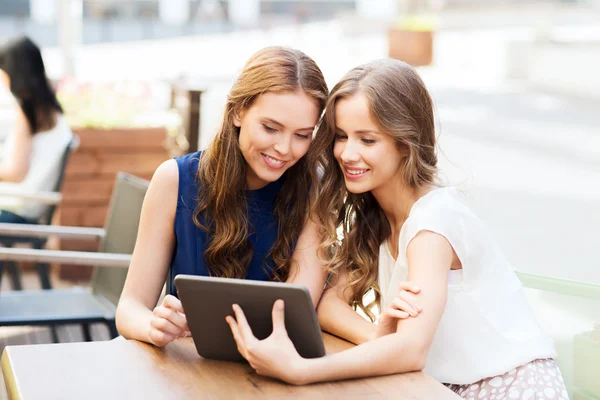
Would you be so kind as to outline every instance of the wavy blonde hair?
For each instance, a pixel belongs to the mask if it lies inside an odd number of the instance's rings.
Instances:
[[[407,64],[396,60],[386,59],[365,64],[350,70],[332,90],[326,105],[324,117],[313,145],[316,151],[314,161],[324,175],[319,184],[319,196],[314,205],[314,213],[322,221],[320,257],[328,261],[330,276],[334,278],[343,270],[348,273],[348,285],[346,289],[351,291],[350,303],[355,309],[360,308],[371,320],[375,319],[374,308],[380,306],[380,291],[377,283],[379,246],[391,235],[390,225],[383,211],[371,192],[356,194],[347,192],[342,172],[334,156],[333,149],[336,133],[335,110],[338,100],[360,93],[366,96],[370,109],[371,116],[382,132],[394,138],[398,149],[407,152],[402,165],[402,180],[411,187],[417,188],[434,182],[437,169],[437,158],[435,150],[435,126],[432,100],[423,82],[415,70]],[[375,296],[373,301],[365,303],[365,295],[373,289]]]
[[[261,49],[250,58],[229,93],[222,124],[215,138],[202,154],[197,175],[200,183],[197,206],[194,213],[194,224],[208,232],[209,243],[203,257],[210,267],[210,275],[233,278],[245,278],[254,252],[249,241],[249,224],[246,197],[246,173],[248,167],[239,145],[239,128],[234,125],[234,116],[249,108],[258,97],[265,93],[280,93],[301,90],[313,99],[321,114],[329,92],[322,73],[314,61],[301,51],[277,46]],[[284,183],[276,197],[275,210],[279,222],[277,238],[265,259],[272,256],[274,267],[268,270],[276,281],[285,281],[289,274],[293,247],[307,218],[310,201],[308,188],[315,188],[315,171],[307,161],[313,149],[310,145],[307,155],[284,173]]]

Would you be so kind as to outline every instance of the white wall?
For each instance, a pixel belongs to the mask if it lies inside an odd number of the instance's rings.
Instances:
[[[556,43],[548,42],[540,43],[523,41],[509,44],[507,73],[510,78],[523,79],[535,87],[545,90],[588,98],[600,99],[600,53],[600,41],[565,43]]]
[[[359,16],[365,18],[381,19],[392,18],[398,15],[400,2],[396,0],[356,0],[356,11]]]
[[[30,8],[31,18],[36,22],[43,24],[51,24],[56,22],[58,16],[59,4],[60,0],[30,0]]]
[[[232,23],[238,26],[247,27],[255,27],[259,24],[260,16],[260,0],[229,0],[228,4],[229,12],[229,17]]]
[[[159,5],[159,16],[160,20],[168,24],[174,25],[178,25],[185,24],[189,20],[190,14],[190,0],[160,0]]]

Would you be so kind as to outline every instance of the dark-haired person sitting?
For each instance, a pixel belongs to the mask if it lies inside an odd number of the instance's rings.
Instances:
[[[15,118],[14,128],[6,134],[6,139],[0,154],[0,192],[37,192],[54,190],[60,175],[61,159],[72,138],[72,133],[62,114],[62,109],[47,78],[40,50],[28,37],[19,37],[9,41],[0,48],[0,84],[12,93]],[[38,220],[46,210],[45,205],[35,200],[25,200],[18,197],[0,196],[0,222],[25,223]]]

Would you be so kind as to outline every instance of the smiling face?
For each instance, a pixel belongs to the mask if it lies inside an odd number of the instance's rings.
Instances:
[[[247,171],[247,189],[252,190],[261,188],[272,182],[276,181],[282,176],[284,172],[298,162],[307,152],[312,139],[312,132],[319,116],[319,111],[316,101],[301,90],[292,92],[276,93],[266,93],[261,95],[238,117],[234,118],[234,125],[240,128],[239,142],[242,153],[249,167]]]
[[[334,155],[344,175],[347,190],[352,193],[363,193],[376,190],[397,179],[401,179],[401,161],[405,155],[398,148],[394,139],[389,135],[384,133],[378,125],[372,118],[368,101],[364,94],[358,92],[352,96],[338,100],[335,106],[336,135],[334,145]]]

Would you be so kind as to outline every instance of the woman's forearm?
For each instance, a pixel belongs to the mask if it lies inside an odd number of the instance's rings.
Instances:
[[[332,291],[326,291],[323,295],[317,311],[321,329],[355,344],[360,344],[372,339],[375,335],[376,326],[365,319],[353,310],[352,307],[339,297]]]
[[[27,170],[23,171],[21,170],[17,170],[13,167],[9,165],[0,164],[0,181],[5,182],[15,183],[19,183],[23,181],[27,174]]]
[[[119,334],[125,338],[147,342],[151,340],[149,338],[150,324],[153,314],[151,310],[150,310],[141,303],[132,299],[122,297],[118,305],[116,316],[116,323]]]
[[[397,373],[416,371],[424,369],[428,348],[423,340],[399,332],[376,339],[342,352],[321,358],[305,360],[299,375],[300,383],[305,384],[319,382],[385,375]]]

